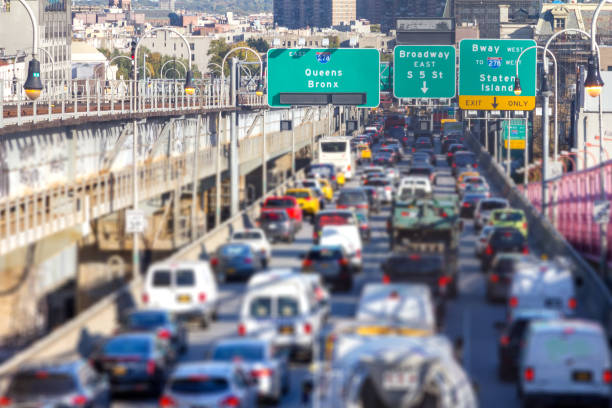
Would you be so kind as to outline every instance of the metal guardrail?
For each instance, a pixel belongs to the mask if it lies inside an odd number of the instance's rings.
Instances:
[[[512,179],[506,176],[504,169],[492,160],[490,155],[472,135],[468,134],[466,141],[469,146],[477,155],[480,171],[487,173],[491,180],[491,184],[499,187],[502,193],[509,201],[512,207],[522,209],[526,215],[530,231],[531,240],[530,244],[542,251],[543,254],[565,256],[573,265],[573,274],[579,283],[576,288],[579,308],[587,317],[600,322],[606,330],[608,338],[612,339],[612,295],[600,277],[595,271],[549,221],[527,198],[517,187]]]
[[[43,81],[44,88],[38,100],[32,101],[25,96],[22,81],[14,81],[0,80],[0,127],[30,123],[48,122],[56,120],[76,119],[84,117],[98,117],[112,115],[157,112],[188,112],[232,107],[229,95],[229,87],[218,84],[195,84],[195,95],[185,95],[183,81],[153,79],[145,81],[123,80],[113,80],[105,81],[99,80],[73,80],[63,81],[49,80]],[[239,94],[238,98],[240,106],[262,106],[266,104],[266,97],[253,94]],[[5,89],[11,89],[11,94],[4,95]]]

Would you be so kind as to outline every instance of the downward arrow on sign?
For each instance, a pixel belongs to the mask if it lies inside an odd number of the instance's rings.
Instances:
[[[423,81],[423,87],[421,89],[424,94],[427,93],[428,89],[426,85],[426,81]]]
[[[497,103],[496,98],[495,96],[492,104],[492,105],[494,109],[497,108],[498,104]]]

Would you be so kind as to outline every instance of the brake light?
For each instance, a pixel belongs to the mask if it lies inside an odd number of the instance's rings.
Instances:
[[[441,216],[444,218],[447,218],[448,216],[448,214],[446,212],[442,212]]]
[[[5,396],[1,396],[3,397],[0,397],[0,406],[8,406],[12,405],[13,402],[11,398]]]
[[[347,165],[347,171],[350,171],[351,169],[351,165]]]
[[[527,224],[525,221],[522,225],[523,230],[524,229],[527,229]]]
[[[388,275],[387,274],[383,274],[382,283],[384,284],[388,284],[390,283],[390,279]]]
[[[202,292],[201,291],[198,295],[198,299],[200,303],[204,303],[206,301],[207,297],[206,298],[206,293]]]
[[[162,407],[173,407],[175,406],[175,402],[173,398],[169,396],[163,395],[165,396],[160,397],[159,402],[159,406]]]
[[[604,370],[602,377],[604,383],[608,384],[612,383],[612,371],[608,369]]]
[[[457,167],[456,163],[452,163],[452,167],[455,168]]]
[[[222,401],[221,404],[222,407],[239,407],[241,403],[240,399],[238,397],[231,395],[233,396],[229,396]]]
[[[335,175],[332,175],[331,178],[332,181],[335,181],[336,179]]]
[[[405,217],[409,215],[411,213],[407,212],[401,212],[401,216]]]
[[[356,252],[356,254],[355,254],[357,258],[361,258],[361,249],[357,249]]]
[[[304,323],[303,329],[305,334],[311,334],[312,330],[312,327],[310,323]]]
[[[390,186],[386,186],[385,189],[385,191],[391,191],[391,187]]]
[[[318,238],[318,234],[315,230],[315,232],[313,232],[313,240],[316,240]]]
[[[518,298],[514,296],[509,299],[509,306],[513,308],[516,308],[518,305]]]
[[[500,343],[502,346],[506,346],[509,345],[510,341],[509,336],[505,335],[502,335],[500,339]]]
[[[313,263],[311,259],[305,259],[302,264],[302,267],[311,267]]]
[[[261,368],[263,369],[256,369],[252,370],[250,374],[253,378],[270,377],[274,374],[274,371],[270,369],[266,368]]]
[[[212,258],[210,262],[213,267],[218,265],[219,263],[219,262],[218,258]]]
[[[454,154],[452,152],[448,152],[447,155],[449,157],[450,157]]]
[[[529,250],[527,246],[525,246],[522,251],[522,253],[526,255],[529,254]]]
[[[252,258],[245,258],[244,261],[246,264],[251,264],[252,262]]]
[[[238,325],[238,335],[241,336],[245,336],[247,332],[246,327],[245,325],[241,323],[241,324]]]
[[[464,202],[463,205],[464,208],[468,208],[471,207],[472,204],[469,202]]]
[[[472,166],[474,167],[472,168],[477,168],[478,166],[477,162],[476,164],[475,162]]]
[[[451,283],[452,279],[450,276],[442,276],[438,278],[438,285],[440,288],[444,288]]]
[[[347,259],[346,258],[342,258],[338,260],[339,265],[344,266],[348,266],[349,263]]]
[[[489,278],[489,280],[493,283],[497,283],[499,280],[499,276],[496,274],[491,274]]]
[[[568,300],[568,307],[573,310],[576,309],[577,305],[577,300],[573,297]]]
[[[337,204],[336,208],[339,209],[345,209],[349,207],[347,205]]]
[[[533,368],[531,367],[527,367],[524,372],[524,377],[525,381],[530,382],[531,382],[534,380],[535,376],[535,372]]]
[[[88,400],[87,396],[83,395],[77,395],[72,398],[72,404],[78,406],[87,404]]]
[[[487,246],[485,250],[485,254],[488,255],[493,255],[493,249],[491,245],[490,244],[488,245]]]
[[[163,339],[170,339],[171,335],[170,331],[166,329],[163,329],[157,332],[159,333],[157,334],[158,338]]]
[[[156,365],[154,360],[148,360],[146,366],[146,371],[148,375],[152,375],[154,374],[156,369]]]

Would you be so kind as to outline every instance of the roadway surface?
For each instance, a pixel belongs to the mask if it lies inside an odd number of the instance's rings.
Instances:
[[[446,317],[442,330],[452,340],[462,336],[464,340],[463,360],[466,370],[476,385],[481,407],[503,408],[520,406],[513,384],[500,382],[497,377],[497,343],[499,335],[494,323],[505,319],[505,305],[489,305],[485,300],[485,275],[480,272],[480,263],[474,255],[475,234],[471,220],[465,220],[460,242],[459,279],[459,293],[456,299],[448,303]],[[362,286],[368,282],[380,282],[382,277],[379,266],[389,251],[386,223],[389,212],[388,206],[379,214],[372,215],[370,222],[372,229],[372,240],[363,247],[364,271],[356,277],[352,293],[332,295],[331,317],[328,324],[333,325],[335,320],[353,317]],[[180,361],[190,361],[204,359],[210,346],[215,340],[236,335],[238,313],[245,283],[220,285],[222,301],[218,321],[206,329],[189,332],[189,349]],[[312,245],[312,225],[305,223],[293,244],[274,244],[271,267],[300,267],[301,261],[298,256]],[[282,407],[301,407],[300,396],[301,384],[308,372],[308,366],[303,364],[291,364],[291,389],[281,402]],[[435,188],[439,192],[454,192],[455,182],[443,156],[438,156],[438,171],[449,173],[443,180],[443,185]],[[156,400],[132,398],[115,400],[112,407],[156,407]],[[357,181],[351,181],[349,185],[358,186]],[[439,144],[436,140],[436,150],[439,154]]]

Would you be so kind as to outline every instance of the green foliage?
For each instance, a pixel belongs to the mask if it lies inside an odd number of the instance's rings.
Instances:
[[[247,44],[249,47],[254,49],[261,53],[263,53],[267,52],[270,47],[267,41],[262,38],[250,38],[247,40]]]
[[[208,51],[208,55],[211,55],[210,62],[213,63],[207,68],[208,72],[213,72],[218,75],[220,68],[212,64],[214,64],[221,66],[224,58],[232,49],[240,47],[247,47],[254,48],[249,46],[248,42],[240,42],[231,44],[227,44],[224,39],[212,40]],[[243,50],[239,50],[232,53],[231,55],[226,61],[224,68],[224,76],[230,76],[230,67],[229,60],[231,57],[235,57],[242,61],[257,62],[260,60],[251,52]],[[256,76],[259,72],[259,66],[249,66],[250,71]],[[267,42],[263,41],[263,42],[267,47]]]
[[[143,58],[146,53],[146,57],[147,71],[147,78],[161,78],[161,68],[167,62],[175,59],[181,62],[188,68],[188,60],[166,55],[163,56],[157,52],[153,53],[145,47],[140,47],[138,55],[138,75],[141,79],[143,70]],[[103,53],[110,60],[116,57],[121,56],[127,58],[116,58],[111,64],[118,67],[116,79],[131,79],[133,68],[133,62],[130,57],[130,53],[121,53],[115,50],[111,53],[103,49],[98,50]],[[185,72],[182,66],[178,63],[169,62],[164,69],[164,78],[185,78]],[[201,78],[201,74],[196,65],[193,65],[192,68],[195,78]],[[169,68],[175,68],[175,71]]]
[[[329,47],[327,48],[340,48],[340,44],[339,37],[337,36],[330,36],[329,39]]]
[[[380,24],[374,24],[370,25],[370,32],[374,33],[378,33],[381,32],[381,28]]]
[[[393,53],[385,53],[381,52],[380,55],[380,61],[383,62],[392,62],[393,60]]]

